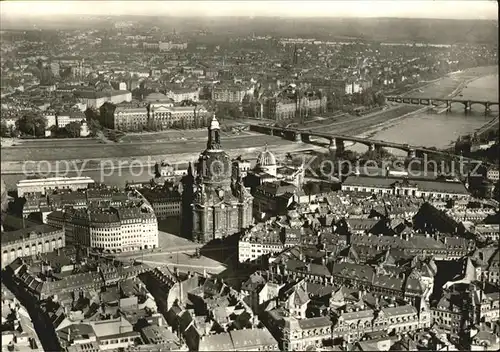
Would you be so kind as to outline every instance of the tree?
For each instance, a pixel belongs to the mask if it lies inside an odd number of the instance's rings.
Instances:
[[[99,116],[98,114],[96,118],[96,113],[91,110],[93,109],[87,109],[86,114],[86,116],[99,119],[103,126],[109,127],[108,122],[109,120],[109,122],[114,120],[114,114],[116,107],[114,104],[107,102],[101,106],[99,112]]]
[[[186,129],[187,125],[185,119],[183,118],[182,117],[179,123],[180,128],[182,129]]]
[[[52,125],[49,129],[51,133],[52,136],[57,136],[59,133],[59,129],[57,125]]]
[[[80,136],[80,130],[81,124],[78,122],[72,122],[65,126],[65,129],[69,137],[75,138]]]
[[[381,92],[376,92],[374,96],[375,102],[377,105],[382,106],[386,104],[386,99],[383,93]]]
[[[92,120],[99,120],[100,114],[99,116],[99,112],[95,109],[90,107],[88,107],[85,111],[84,113],[86,117],[87,122],[89,122]]]
[[[90,132],[91,130],[92,135],[96,135],[98,131],[101,131],[102,129],[102,127],[98,120],[94,119],[93,119],[89,121],[88,125]]]
[[[0,124],[0,136],[3,137],[9,137],[10,135],[10,131],[5,122],[6,121],[1,121]]]
[[[45,116],[38,116],[32,113],[28,113],[16,121],[16,126],[19,131],[24,134],[34,136],[44,136],[47,122]]]
[[[372,94],[371,90],[367,89],[368,90],[363,90],[361,94],[361,104],[365,106],[369,106],[373,105],[374,101],[373,96],[373,92]]]

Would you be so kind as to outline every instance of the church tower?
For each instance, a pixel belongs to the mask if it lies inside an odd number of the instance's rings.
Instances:
[[[222,149],[220,137],[220,125],[214,114],[208,129],[207,147],[200,155],[197,165],[197,172],[195,180],[195,189],[191,206],[192,229],[191,233],[193,241],[201,243],[206,243],[214,239],[223,238],[239,232],[252,224],[252,208],[253,198],[240,180],[232,180],[232,163],[228,154]]]
[[[181,229],[182,233],[188,234],[192,234],[193,219],[193,215],[191,210],[195,189],[195,180],[192,163],[190,162],[188,166],[187,175],[183,176],[181,180],[182,189],[181,206]]]

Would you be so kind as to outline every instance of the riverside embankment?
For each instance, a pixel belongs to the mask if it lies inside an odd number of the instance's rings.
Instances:
[[[72,171],[101,180],[103,166],[111,165],[118,172],[104,178],[105,182],[121,186],[127,180],[148,180],[149,174],[145,172],[135,174],[129,165],[133,162],[147,164],[166,159],[173,163],[195,159],[205,147],[206,141],[203,133],[198,137],[191,140],[149,141],[118,144],[101,144],[94,140],[58,141],[40,141],[26,142],[18,146],[2,148],[1,153],[2,160],[1,165],[2,174],[9,174],[4,177],[9,188],[12,188],[17,180],[25,178],[25,173],[37,168],[54,168],[56,161],[63,161],[70,165],[76,165],[77,169]],[[458,136],[481,127],[492,119],[473,111],[465,117],[463,110],[446,114],[428,114],[418,106],[399,106],[375,114],[347,120],[343,119],[328,126],[324,131],[353,135],[363,135],[371,134],[373,138],[408,144],[443,147]],[[453,94],[460,94],[458,88],[463,88],[461,94],[481,94],[482,88],[473,84],[478,81],[478,77],[490,77],[487,86],[491,86],[491,75],[498,75],[498,69],[489,67],[473,69],[447,76],[440,80],[429,84],[412,93],[420,96],[443,97]],[[248,157],[255,157],[263,146],[267,144],[276,153],[296,152],[307,149],[314,149],[314,146],[298,144],[277,137],[247,133],[238,136],[224,136],[223,141],[223,148],[234,156],[241,154]],[[496,83],[494,89],[498,98],[498,88]],[[121,161],[122,167],[117,166]],[[32,166],[26,164],[28,160]]]
[[[440,114],[430,111],[428,107],[421,107],[412,113],[377,124],[361,133],[357,136],[399,143],[406,143],[412,145],[422,145],[439,148],[448,148],[458,137],[478,131],[484,126],[492,123],[498,115],[498,107],[494,108],[490,114],[484,115],[484,108],[480,105],[473,106],[470,112],[465,113],[462,106],[458,104],[452,106],[452,111]],[[409,95],[415,97],[435,97],[440,98],[460,96],[461,99],[498,101],[498,67],[487,67],[479,68],[453,74],[422,88],[417,92],[413,92]],[[352,149],[360,152],[364,151],[366,147],[355,144]],[[397,155],[403,152],[396,150],[388,150]]]

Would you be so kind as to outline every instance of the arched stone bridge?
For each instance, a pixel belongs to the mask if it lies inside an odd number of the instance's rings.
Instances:
[[[287,128],[264,125],[250,125],[250,130],[261,133],[270,135],[279,136],[294,141],[299,142],[312,143],[311,137],[322,139],[328,144],[328,148],[333,151],[344,151],[344,142],[353,142],[363,144],[367,146],[369,150],[379,150],[382,148],[391,148],[406,151],[409,158],[421,157],[425,154],[454,155],[454,154],[448,152],[431,149],[421,146],[415,146],[378,140],[343,135],[339,135],[334,133],[328,133],[309,130],[302,130],[294,128]]]
[[[440,106],[446,104],[447,109],[451,109],[451,104],[456,103],[463,104],[466,111],[470,110],[472,105],[477,104],[483,105],[485,108],[485,112],[489,112],[491,110],[491,106],[495,105],[499,106],[499,102],[487,101],[473,100],[469,100],[449,98],[422,98],[410,97],[390,96],[385,98],[387,101],[392,102],[407,104],[423,105],[432,106]]]

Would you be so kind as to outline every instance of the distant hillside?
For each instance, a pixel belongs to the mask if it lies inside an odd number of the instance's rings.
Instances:
[[[371,41],[424,42],[445,44],[466,43],[498,44],[498,22],[490,20],[448,20],[426,19],[372,18],[291,18],[257,17],[253,18],[241,17],[196,17],[186,18],[162,16],[73,16],[75,17],[43,18],[29,17],[22,19],[2,18],[2,29],[31,29],[35,28],[46,29],[103,28],[111,26],[117,20],[134,20],[149,26],[155,25],[168,29],[174,28],[179,32],[187,32],[198,29],[203,29],[220,36],[237,36],[253,34],[293,37],[308,37],[323,40],[345,38],[354,38]]]

